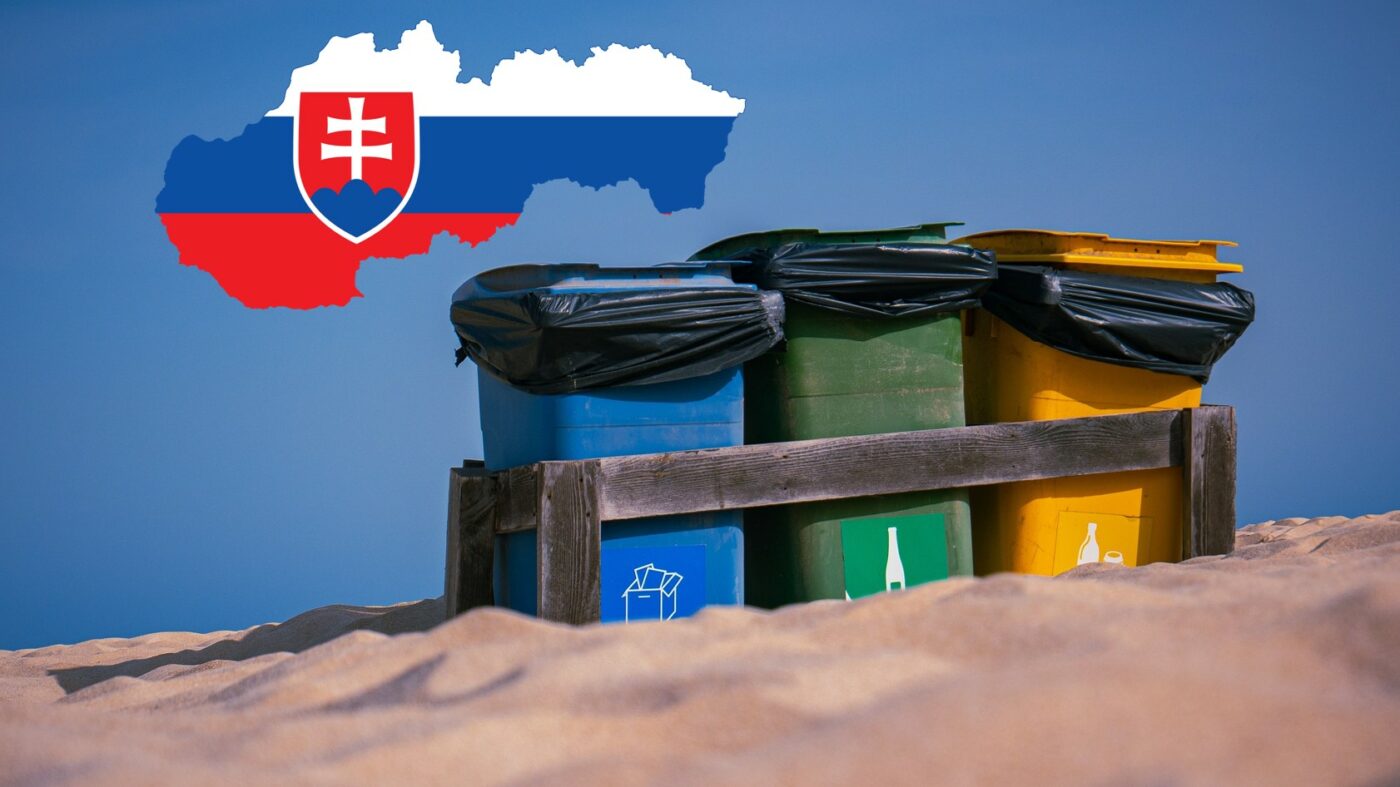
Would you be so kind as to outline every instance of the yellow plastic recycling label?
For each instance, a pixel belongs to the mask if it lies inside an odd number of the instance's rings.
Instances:
[[[1059,516],[1054,557],[1053,573],[1059,574],[1083,564],[1105,562],[1133,566],[1137,565],[1140,544],[1145,543],[1149,522],[1148,518],[1134,518],[1118,515],[1075,512],[1062,512]]]

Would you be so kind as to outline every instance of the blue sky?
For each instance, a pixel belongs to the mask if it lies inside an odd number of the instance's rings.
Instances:
[[[1392,3],[725,3],[508,4],[260,3],[5,4],[0,16],[8,41],[0,51],[0,364],[0,649],[160,630],[242,628],[331,602],[388,603],[440,594],[447,467],[480,451],[473,373],[453,367],[448,298],[458,282],[486,268],[523,260],[646,263],[671,260],[733,232],[790,225],[847,228],[962,219],[970,231],[1016,226],[1102,231],[1129,237],[1230,238],[1260,307],[1258,321],[1217,368],[1206,398],[1240,408],[1240,521],[1400,508],[1400,359],[1395,308],[1400,272],[1392,234],[1400,224],[1400,7]],[[440,238],[426,257],[366,263],[357,280],[366,297],[343,309],[247,311],[202,272],[180,266],[153,210],[169,151],[187,134],[228,138],[280,102],[291,69],[311,61],[329,36],[369,31],[388,44],[421,18],[431,19],[442,42],[462,51],[464,76],[481,75],[516,50],[554,48],[578,58],[592,45],[649,43],[685,57],[701,80],[749,100],[700,209],[662,217],[633,183],[595,192],[559,182],[536,189],[521,221],[475,251]]]

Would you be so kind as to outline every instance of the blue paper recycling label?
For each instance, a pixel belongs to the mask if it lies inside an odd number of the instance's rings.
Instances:
[[[704,605],[706,593],[706,549],[702,545],[611,547],[605,541],[601,555],[601,618],[603,622],[663,621],[693,615]]]

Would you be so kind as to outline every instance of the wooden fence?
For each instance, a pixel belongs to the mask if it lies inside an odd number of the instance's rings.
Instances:
[[[1233,407],[1208,405],[1198,408],[1034,422],[1022,422],[582,460],[541,462],[491,474],[471,460],[450,473],[445,599],[448,617],[493,602],[493,541],[495,535],[537,529],[538,611],[545,620],[582,624],[599,620],[601,530],[609,521],[1127,471],[1180,467],[1183,474],[1183,558],[1228,553],[1233,545],[1235,520],[1236,430]]]

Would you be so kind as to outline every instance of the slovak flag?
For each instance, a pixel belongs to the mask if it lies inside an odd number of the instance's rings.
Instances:
[[[694,80],[685,61],[647,46],[597,49],[579,65],[552,51],[519,53],[497,65],[489,81],[459,82],[460,57],[437,42],[431,25],[425,22],[404,33],[397,49],[376,50],[372,34],[331,39],[315,62],[294,71],[283,102],[234,139],[209,141],[187,136],[172,153],[156,209],[183,262],[212,273],[227,292],[251,307],[343,305],[356,296],[355,273],[365,258],[399,258],[426,252],[434,236],[444,232],[474,246],[517,220],[534,186],[561,178],[596,188],[632,179],[649,192],[656,210],[666,213],[703,205],[705,177],[723,159],[730,131],[745,102]]]

